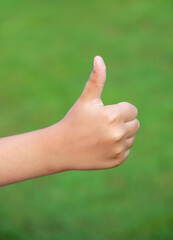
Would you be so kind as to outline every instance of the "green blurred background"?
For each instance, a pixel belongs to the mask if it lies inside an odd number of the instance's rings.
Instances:
[[[122,101],[128,101],[136,105],[139,111],[139,118],[141,126],[129,159],[121,166],[112,170],[84,172],[69,172],[28,181],[0,188],[0,239],[11,240],[35,239],[50,240],[89,239],[100,240],[104,239],[131,240],[166,240],[173,239],[173,160],[172,128],[173,116],[173,106],[172,102],[173,90],[173,19],[172,15],[173,5],[173,0],[98,0],[92,1],[70,0],[32,0],[28,1],[12,0],[0,0],[0,137],[11,135],[46,127],[58,121],[63,117],[80,95],[92,69],[94,55],[101,55],[104,59],[107,66],[107,80],[102,97],[104,104],[112,104]]]

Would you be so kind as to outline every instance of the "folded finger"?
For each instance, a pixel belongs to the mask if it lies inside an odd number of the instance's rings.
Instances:
[[[139,122],[136,118],[135,120],[128,122],[124,125],[126,125],[126,138],[130,138],[134,136],[137,132],[140,126]]]
[[[127,102],[123,102],[116,104],[121,114],[122,118],[124,121],[125,122],[131,121],[135,119],[137,115],[137,108],[133,105]]]

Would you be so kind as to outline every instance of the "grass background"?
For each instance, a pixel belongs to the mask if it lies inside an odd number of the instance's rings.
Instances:
[[[172,102],[173,88],[173,33],[172,0],[104,0],[87,1],[75,0],[71,1],[39,0],[24,1],[20,0],[0,0],[0,137],[11,135],[45,127],[56,122],[62,118],[80,95],[92,68],[92,63],[94,55],[101,55],[105,60],[107,67],[107,80],[102,97],[104,104],[112,104],[122,101],[129,101],[138,107],[141,128],[138,134],[131,154],[127,161],[120,167],[111,170],[84,172],[69,172],[28,181],[5,187],[0,189],[0,239],[10,240],[39,239],[45,240],[88,239],[100,240],[104,239],[131,240],[173,240],[173,170],[173,147],[172,138],[173,106]]]

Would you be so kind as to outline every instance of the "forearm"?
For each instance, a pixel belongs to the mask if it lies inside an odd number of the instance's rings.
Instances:
[[[52,143],[51,142],[49,131],[49,127],[45,129],[39,130],[19,135],[2,138],[0,138],[0,186],[1,186],[29,179],[51,174],[54,173],[53,165],[49,153],[50,148]],[[56,144],[58,150],[58,135],[57,133]],[[61,165],[58,170],[56,168],[56,172],[61,171]]]

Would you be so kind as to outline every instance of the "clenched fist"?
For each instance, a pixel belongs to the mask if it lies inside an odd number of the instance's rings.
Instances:
[[[94,67],[92,72],[81,96],[67,114],[61,121],[47,129],[51,140],[48,154],[51,160],[52,165],[56,172],[70,170],[85,170],[106,169],[115,167],[121,164],[128,156],[136,134],[139,128],[139,122],[136,118],[137,114],[137,109],[131,103],[123,102],[117,104],[104,106],[104,105],[101,99],[101,95],[106,79],[106,68],[103,59],[97,55],[94,60]]]

